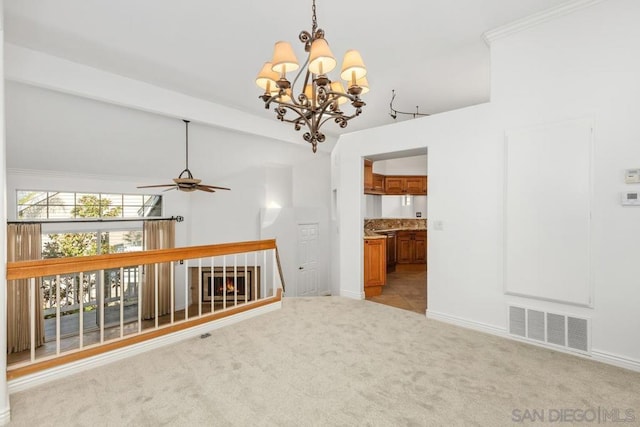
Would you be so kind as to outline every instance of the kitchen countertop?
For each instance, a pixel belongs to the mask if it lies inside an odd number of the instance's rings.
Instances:
[[[387,238],[386,234],[379,234],[382,233],[394,231],[427,231],[427,228],[393,228],[391,229],[378,229],[374,230],[366,229],[364,231],[364,239],[378,239]]]

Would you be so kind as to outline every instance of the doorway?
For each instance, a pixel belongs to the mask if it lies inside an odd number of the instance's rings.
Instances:
[[[318,247],[319,223],[302,223],[298,225],[298,240],[297,245],[298,267],[296,280],[297,284],[297,296],[318,296]]]

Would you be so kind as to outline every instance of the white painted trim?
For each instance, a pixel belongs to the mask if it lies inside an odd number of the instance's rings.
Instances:
[[[592,350],[591,353],[594,360],[607,364],[634,371],[640,372],[640,360],[636,360],[616,355],[602,351],[596,350]]]
[[[279,301],[264,306],[181,331],[160,337],[127,347],[98,355],[29,375],[17,378],[8,382],[9,393],[19,392],[48,382],[61,379],[70,375],[98,367],[120,360],[200,335],[204,333],[237,323],[281,308],[283,303]]]
[[[10,409],[11,408],[7,407],[0,412],[0,426],[8,425],[10,422]]]
[[[490,46],[493,42],[500,39],[539,25],[562,16],[564,16],[591,6],[595,5],[605,0],[573,0],[558,6],[529,16],[485,32],[482,36],[486,44]]]
[[[427,308],[426,315],[428,319],[440,321],[462,327],[468,329],[470,329],[502,337],[506,337],[507,333],[506,329],[495,326],[458,317],[439,312],[435,312]]]
[[[340,289],[340,296],[349,298],[354,299],[362,300],[366,298],[364,292],[355,292],[348,290],[344,289]]]

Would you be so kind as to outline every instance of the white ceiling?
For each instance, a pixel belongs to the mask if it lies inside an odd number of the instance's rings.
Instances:
[[[302,63],[303,49],[297,38],[300,30],[311,30],[311,0],[238,0],[223,2],[199,0],[5,0],[5,37],[8,42],[232,107],[260,117],[273,117],[258,98],[260,91],[253,81],[263,62],[270,59],[274,41],[287,40],[293,44]],[[396,91],[395,109],[413,112],[418,105],[421,112],[436,113],[489,101],[489,51],[481,36],[484,32],[562,3],[567,0],[399,0],[388,2],[317,0],[318,24],[325,32],[334,54],[340,62],[345,51],[351,48],[359,49],[369,70],[368,78],[372,91],[363,97],[367,103],[361,116],[353,120],[345,130],[340,131],[335,127],[324,129],[327,134],[335,134],[393,123],[388,113],[392,88]],[[408,116],[399,116],[397,120],[407,120]]]

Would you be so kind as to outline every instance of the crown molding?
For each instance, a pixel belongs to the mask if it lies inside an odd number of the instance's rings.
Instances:
[[[539,25],[562,16],[564,16],[597,4],[604,2],[606,0],[573,0],[563,4],[529,16],[485,32],[482,36],[486,44],[490,46],[494,41]]]

